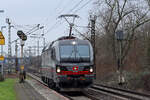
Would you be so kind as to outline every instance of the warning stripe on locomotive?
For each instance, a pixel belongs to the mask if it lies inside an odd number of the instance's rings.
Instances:
[[[88,71],[79,71],[75,72],[71,71],[61,71],[61,72],[56,74],[61,75],[78,75],[89,74],[93,74]]]

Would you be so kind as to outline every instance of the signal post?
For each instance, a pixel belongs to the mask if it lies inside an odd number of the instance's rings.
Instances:
[[[94,55],[93,54],[94,58],[93,57],[94,65],[94,70],[95,80],[96,78],[96,41],[95,36],[96,38],[95,33],[95,26],[96,20],[96,16],[90,16],[91,26],[91,43],[93,47]]]
[[[23,68],[24,69],[23,54],[23,49],[26,39],[27,41],[27,36],[24,34],[22,30],[19,30],[17,33],[18,36],[21,40],[21,64],[20,68]]]

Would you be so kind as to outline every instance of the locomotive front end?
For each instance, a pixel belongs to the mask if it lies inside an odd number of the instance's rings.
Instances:
[[[94,77],[93,60],[93,50],[91,44],[86,40],[82,40],[76,39],[74,40],[65,40],[60,42],[59,47],[59,62],[56,66],[57,79],[60,87],[84,88],[90,86],[93,82]]]

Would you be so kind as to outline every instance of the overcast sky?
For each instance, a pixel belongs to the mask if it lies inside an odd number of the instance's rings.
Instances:
[[[14,27],[13,29],[12,27],[11,39],[12,41],[18,38],[16,34],[18,29],[19,30],[21,29],[25,32],[34,27],[35,25],[40,24],[40,26],[45,26],[44,31],[46,34],[45,33],[46,42],[49,42],[54,40],[61,36],[69,34],[68,33],[68,25],[65,21],[64,23],[64,19],[58,19],[58,16],[62,14],[65,14],[72,13],[77,10],[76,15],[77,13],[80,17],[76,22],[77,25],[83,26],[87,26],[88,22],[88,15],[91,9],[92,9],[93,1],[95,0],[1,0],[1,3],[0,10],[4,10],[4,13],[0,13],[0,26],[4,26],[2,25],[8,26],[5,21],[6,18],[10,18],[11,22]],[[37,45],[37,39],[32,39],[28,37],[28,39],[25,46],[25,49],[28,49],[28,46],[33,46]],[[3,30],[5,31],[3,33],[5,37],[6,43],[4,47],[4,50],[7,54],[8,46],[7,48],[8,42],[8,32],[7,28]],[[32,34],[40,34],[42,31],[43,30],[39,30]],[[12,50],[14,56],[15,47],[14,49],[14,42],[12,45]],[[77,28],[82,32],[83,32],[87,29]],[[42,39],[40,39],[40,45],[42,45]],[[82,1],[81,2],[81,3],[78,2]],[[18,43],[20,43],[19,40]],[[78,6],[76,5],[79,4]]]

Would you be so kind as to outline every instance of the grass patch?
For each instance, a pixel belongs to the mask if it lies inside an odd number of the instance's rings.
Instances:
[[[7,79],[3,82],[0,82],[0,100],[16,100],[16,94],[14,88],[14,84],[15,86],[16,79]]]

